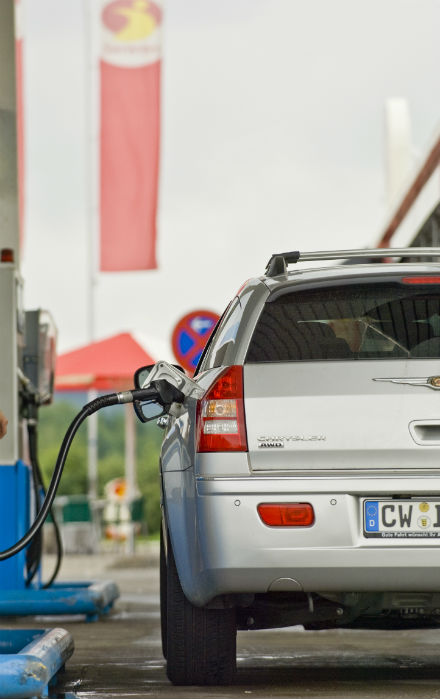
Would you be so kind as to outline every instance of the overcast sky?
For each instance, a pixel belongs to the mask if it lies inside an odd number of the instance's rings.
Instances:
[[[164,356],[173,326],[179,317],[200,306],[220,313],[245,279],[261,274],[271,253],[294,249],[312,250],[374,245],[386,218],[384,155],[384,103],[388,97],[405,97],[410,106],[415,157],[423,155],[439,126],[440,1],[434,0],[166,0],[164,11],[162,148],[157,272],[101,273],[97,283],[95,337],[101,339],[117,332],[134,330],[151,339],[151,352]],[[88,256],[89,216],[88,175],[90,136],[88,129],[89,104],[86,5],[93,0],[24,0],[26,140],[26,244],[23,267],[26,308],[43,307],[51,310],[59,330],[60,351],[80,346],[88,340],[87,314],[89,269]]]

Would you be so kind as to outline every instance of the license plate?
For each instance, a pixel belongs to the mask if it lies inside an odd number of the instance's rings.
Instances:
[[[440,537],[440,500],[426,500],[416,499],[399,500],[364,500],[363,507],[364,536],[382,538],[435,538]]]

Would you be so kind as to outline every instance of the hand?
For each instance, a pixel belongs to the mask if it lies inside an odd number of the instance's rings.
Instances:
[[[1,410],[0,411],[0,439],[4,437],[6,435],[7,431],[8,420],[5,416]]]

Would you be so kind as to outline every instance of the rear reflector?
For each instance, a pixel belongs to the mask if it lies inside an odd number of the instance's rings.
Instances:
[[[440,284],[440,276],[415,276],[413,277],[406,277],[401,279],[402,283],[409,284]]]
[[[309,503],[264,503],[258,505],[257,509],[261,519],[267,526],[290,527],[307,527],[313,525],[315,520],[313,506]]]

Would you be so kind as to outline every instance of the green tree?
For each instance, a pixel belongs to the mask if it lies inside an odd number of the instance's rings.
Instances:
[[[163,433],[154,422],[146,424],[136,423],[137,466],[138,484],[145,503],[147,531],[151,534],[158,533],[160,524],[159,454]],[[98,412],[98,492],[101,497],[104,492],[104,486],[111,479],[124,476],[124,454],[125,414],[121,405]],[[54,404],[40,409],[39,432],[39,458],[46,485],[48,485],[56,462],[57,454],[66,430],[79,409],[77,404],[56,397]],[[87,426],[86,422],[81,425],[72,443],[66,462],[58,493],[65,495],[87,494]]]
[[[77,406],[67,401],[56,401],[51,405],[40,409],[39,414],[38,449],[40,465],[47,486],[52,476],[61,442],[70,423],[78,411]],[[82,494],[87,492],[87,434],[86,425],[82,424],[74,439],[70,449],[58,491],[58,494]]]

